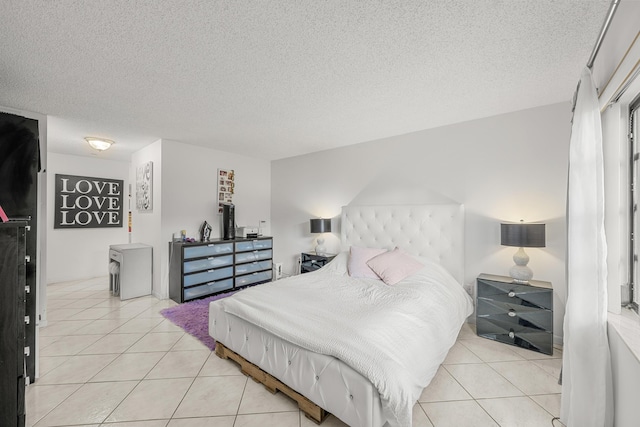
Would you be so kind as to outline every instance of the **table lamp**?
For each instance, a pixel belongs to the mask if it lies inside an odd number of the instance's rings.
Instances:
[[[331,232],[331,219],[315,218],[317,219],[310,219],[310,232],[314,234],[329,232]],[[317,239],[317,245],[315,249],[316,255],[326,255],[326,248],[324,245],[324,239],[321,235]]]
[[[518,283],[527,284],[533,276],[533,272],[527,265],[530,258],[524,251],[524,247],[545,247],[545,224],[526,224],[521,221],[520,223],[501,223],[501,245],[517,247],[519,248],[513,257],[515,264],[509,271],[510,276],[512,277],[514,282]]]

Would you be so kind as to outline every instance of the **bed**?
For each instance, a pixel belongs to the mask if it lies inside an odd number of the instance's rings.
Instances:
[[[350,426],[410,427],[412,406],[431,380],[453,344],[462,325],[472,311],[471,299],[463,289],[464,211],[462,205],[424,205],[420,206],[346,206],[341,213],[341,252],[328,265],[317,271],[250,288],[210,304],[209,332],[217,342],[216,353],[223,358],[231,357],[241,365],[243,371],[263,383],[272,391],[280,390],[297,400],[301,409],[314,421],[320,423],[329,412]],[[350,254],[355,248],[380,248],[395,254],[406,255],[420,263],[420,268],[391,286],[376,278],[350,277]]]

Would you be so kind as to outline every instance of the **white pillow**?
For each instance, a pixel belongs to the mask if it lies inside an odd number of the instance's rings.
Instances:
[[[424,265],[416,260],[411,256],[397,247],[393,250],[376,256],[367,261],[367,265],[388,285],[394,285],[405,278],[410,276],[416,273],[422,269]]]
[[[381,279],[367,264],[367,262],[374,257],[387,252],[387,249],[371,248],[367,248],[351,246],[350,249],[350,254],[348,264],[348,272],[351,277],[360,278],[364,278]]]

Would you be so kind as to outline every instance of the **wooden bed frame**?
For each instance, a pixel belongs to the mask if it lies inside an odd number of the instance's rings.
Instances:
[[[228,348],[220,342],[216,342],[215,354],[222,359],[230,359],[239,364],[243,374],[249,376],[255,381],[263,384],[267,390],[273,394],[279,391],[297,402],[299,408],[305,415],[308,418],[317,424],[322,423],[329,413],[302,395],[250,362]]]

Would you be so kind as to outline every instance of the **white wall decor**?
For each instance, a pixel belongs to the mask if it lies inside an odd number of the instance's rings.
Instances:
[[[152,211],[153,205],[153,162],[149,161],[138,167],[136,171],[136,206],[138,211]]]

